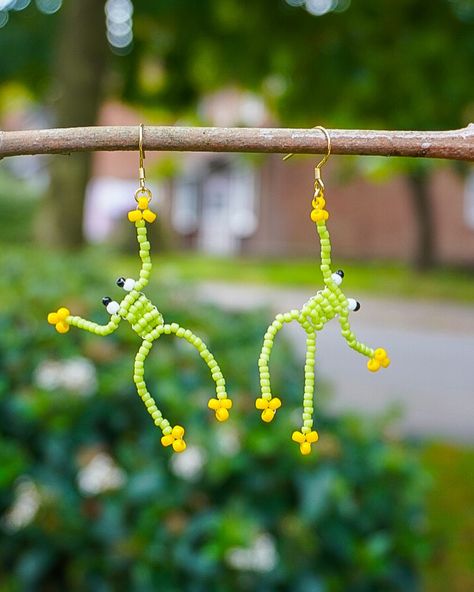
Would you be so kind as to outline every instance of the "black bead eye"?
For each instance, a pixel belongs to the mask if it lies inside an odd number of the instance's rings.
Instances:
[[[112,299],[110,297],[106,296],[107,297],[102,298],[102,302],[104,306],[107,306],[111,301],[112,303]]]
[[[357,300],[356,302],[356,306],[355,304],[354,312],[359,310],[361,307],[360,303]]]
[[[344,274],[345,275],[343,270],[340,269],[335,272],[342,278],[344,278]]]
[[[119,277],[116,281],[117,286],[123,288],[125,283],[125,278],[123,277]]]

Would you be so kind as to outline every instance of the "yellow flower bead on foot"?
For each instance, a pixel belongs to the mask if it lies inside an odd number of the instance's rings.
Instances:
[[[302,455],[306,455],[310,454],[311,450],[311,445],[318,441],[319,437],[318,432],[314,431],[304,434],[299,431],[295,431],[292,435],[292,440],[300,444],[300,451]]]
[[[390,359],[386,352],[383,348],[377,348],[374,353],[374,356],[368,361],[367,366],[370,372],[374,372],[378,371],[381,367],[386,368],[390,365]]]
[[[229,411],[232,407],[232,400],[227,398],[221,399],[217,399],[213,398],[209,400],[208,405],[209,408],[215,411],[215,415],[217,420],[221,422],[226,421],[229,417]]]
[[[47,319],[49,324],[55,325],[56,330],[60,333],[63,334],[69,331],[69,324],[66,319],[70,316],[70,312],[66,307],[61,307],[55,312],[49,313]]]
[[[164,447],[172,446],[174,451],[178,453],[183,452],[186,448],[186,444],[183,438],[185,431],[182,426],[177,425],[172,429],[171,433],[165,435],[161,438],[161,442]]]
[[[371,358],[367,363],[367,367],[370,372],[377,372],[380,368],[381,366],[380,362],[376,359],[375,358]]]
[[[261,417],[264,422],[268,423],[272,421],[275,416],[277,409],[281,407],[282,403],[279,398],[275,397],[269,400],[262,397],[256,400],[256,408],[262,411]]]

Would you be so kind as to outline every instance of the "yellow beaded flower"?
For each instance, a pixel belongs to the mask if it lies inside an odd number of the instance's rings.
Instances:
[[[275,415],[277,409],[281,407],[282,404],[280,399],[276,397],[271,398],[270,400],[262,397],[256,400],[256,408],[262,411],[261,417],[263,421],[268,423],[272,421]]]
[[[151,223],[155,221],[157,215],[151,211],[148,207],[149,203],[149,199],[143,196],[138,199],[137,209],[128,212],[128,218],[130,222],[136,222],[143,219],[147,222]]]
[[[50,324],[55,325],[55,327],[58,332],[63,334],[69,331],[70,326],[66,319],[70,316],[70,312],[66,307],[61,307],[55,312],[49,313],[47,319]]]
[[[183,438],[185,431],[183,427],[177,425],[173,427],[171,432],[161,438],[161,442],[164,447],[172,445],[174,451],[178,453],[183,452],[186,448],[186,444]]]
[[[213,398],[209,400],[208,405],[209,408],[215,411],[215,415],[217,420],[221,422],[226,421],[229,417],[229,412],[228,410],[232,408],[232,400],[228,398],[220,399]]]
[[[292,435],[292,440],[300,444],[300,451],[302,455],[306,455],[310,454],[311,450],[311,444],[317,442],[319,438],[317,431],[312,431],[306,434],[299,431],[295,431]]]
[[[386,352],[383,348],[379,348],[375,350],[373,358],[369,359],[367,366],[368,370],[372,372],[377,372],[381,367],[386,368],[390,365],[390,359]]]

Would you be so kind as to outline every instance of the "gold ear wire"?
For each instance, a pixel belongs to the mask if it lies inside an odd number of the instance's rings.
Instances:
[[[316,126],[311,129],[318,129],[323,132],[326,138],[327,142],[327,151],[325,155],[322,159],[316,166],[315,168],[320,169],[327,161],[331,153],[331,139],[329,133],[325,127],[321,126]],[[290,153],[285,155],[282,160],[285,161],[294,156],[294,153]]]
[[[145,152],[143,148],[143,139],[144,125],[141,123],[139,126],[139,174],[140,188],[145,190],[145,170],[144,166]]]
[[[312,129],[317,129],[323,132],[327,141],[327,149],[326,153],[319,163],[315,166],[314,170],[315,180],[315,197],[324,193],[324,184],[321,178],[321,169],[326,163],[331,153],[331,139],[328,130],[322,126],[316,126]],[[282,160],[285,161],[294,156],[294,153],[290,153],[285,155]]]
[[[143,147],[144,126],[141,122],[139,125],[139,136],[138,140],[139,158],[139,187],[135,193],[135,200],[138,202],[140,196],[145,196],[148,200],[152,200],[152,194],[150,190],[146,187],[146,178],[144,165],[145,155],[145,151]]]

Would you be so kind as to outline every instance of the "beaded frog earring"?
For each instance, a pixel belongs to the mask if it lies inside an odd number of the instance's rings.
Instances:
[[[331,150],[331,143],[329,134],[325,128],[317,126],[325,135],[327,142],[327,153],[315,168],[314,194],[312,204],[311,220],[315,222],[321,245],[321,260],[320,267],[325,286],[299,310],[294,309],[283,314],[278,314],[266,332],[258,364],[260,373],[261,397],[256,399],[256,408],[260,410],[262,421],[271,422],[282,403],[280,399],[272,396],[270,384],[269,361],[274,338],[284,324],[296,320],[306,332],[306,354],[302,422],[301,430],[293,432],[292,439],[299,444],[301,453],[305,456],[311,452],[311,445],[319,439],[317,431],[313,431],[313,414],[314,374],[316,343],[316,333],[321,330],[328,321],[337,316],[341,327],[341,332],[350,347],[368,358],[367,368],[372,372],[388,367],[390,361],[385,350],[381,348],[375,350],[358,341],[351,330],[349,322],[349,312],[358,310],[360,306],[356,300],[346,297],[340,287],[345,276],[342,270],[331,272],[331,247],[329,233],[325,225],[330,213],[325,209],[324,184],[321,178],[321,168],[328,160]],[[283,160],[287,159],[293,155],[289,154]]]
[[[144,403],[156,426],[162,430],[163,436],[160,442],[165,446],[171,446],[175,452],[185,451],[184,428],[178,425],[171,427],[168,421],[157,407],[155,401],[149,393],[144,378],[144,363],[155,341],[163,334],[173,334],[188,341],[196,348],[208,366],[216,386],[216,398],[210,398],[208,405],[215,413],[216,419],[221,422],[229,419],[229,410],[232,406],[232,401],[227,397],[224,378],[217,362],[202,340],[187,329],[180,327],[177,323],[165,324],[161,314],[142,291],[148,283],[152,268],[150,253],[150,244],[147,239],[146,223],[153,223],[158,216],[148,208],[152,197],[151,191],[145,185],[143,138],[143,125],[139,126],[139,143],[140,163],[139,174],[140,184],[135,193],[136,208],[128,213],[128,220],[135,224],[139,250],[139,255],[142,263],[138,280],[121,278],[117,279],[117,285],[128,293],[119,303],[105,296],[102,301],[111,317],[107,325],[100,325],[77,316],[72,316],[67,308],[62,307],[48,315],[48,322],[54,325],[58,333],[66,333],[71,325],[101,336],[109,335],[117,329],[121,320],[126,320],[143,341],[135,358],[133,378],[139,395]]]

